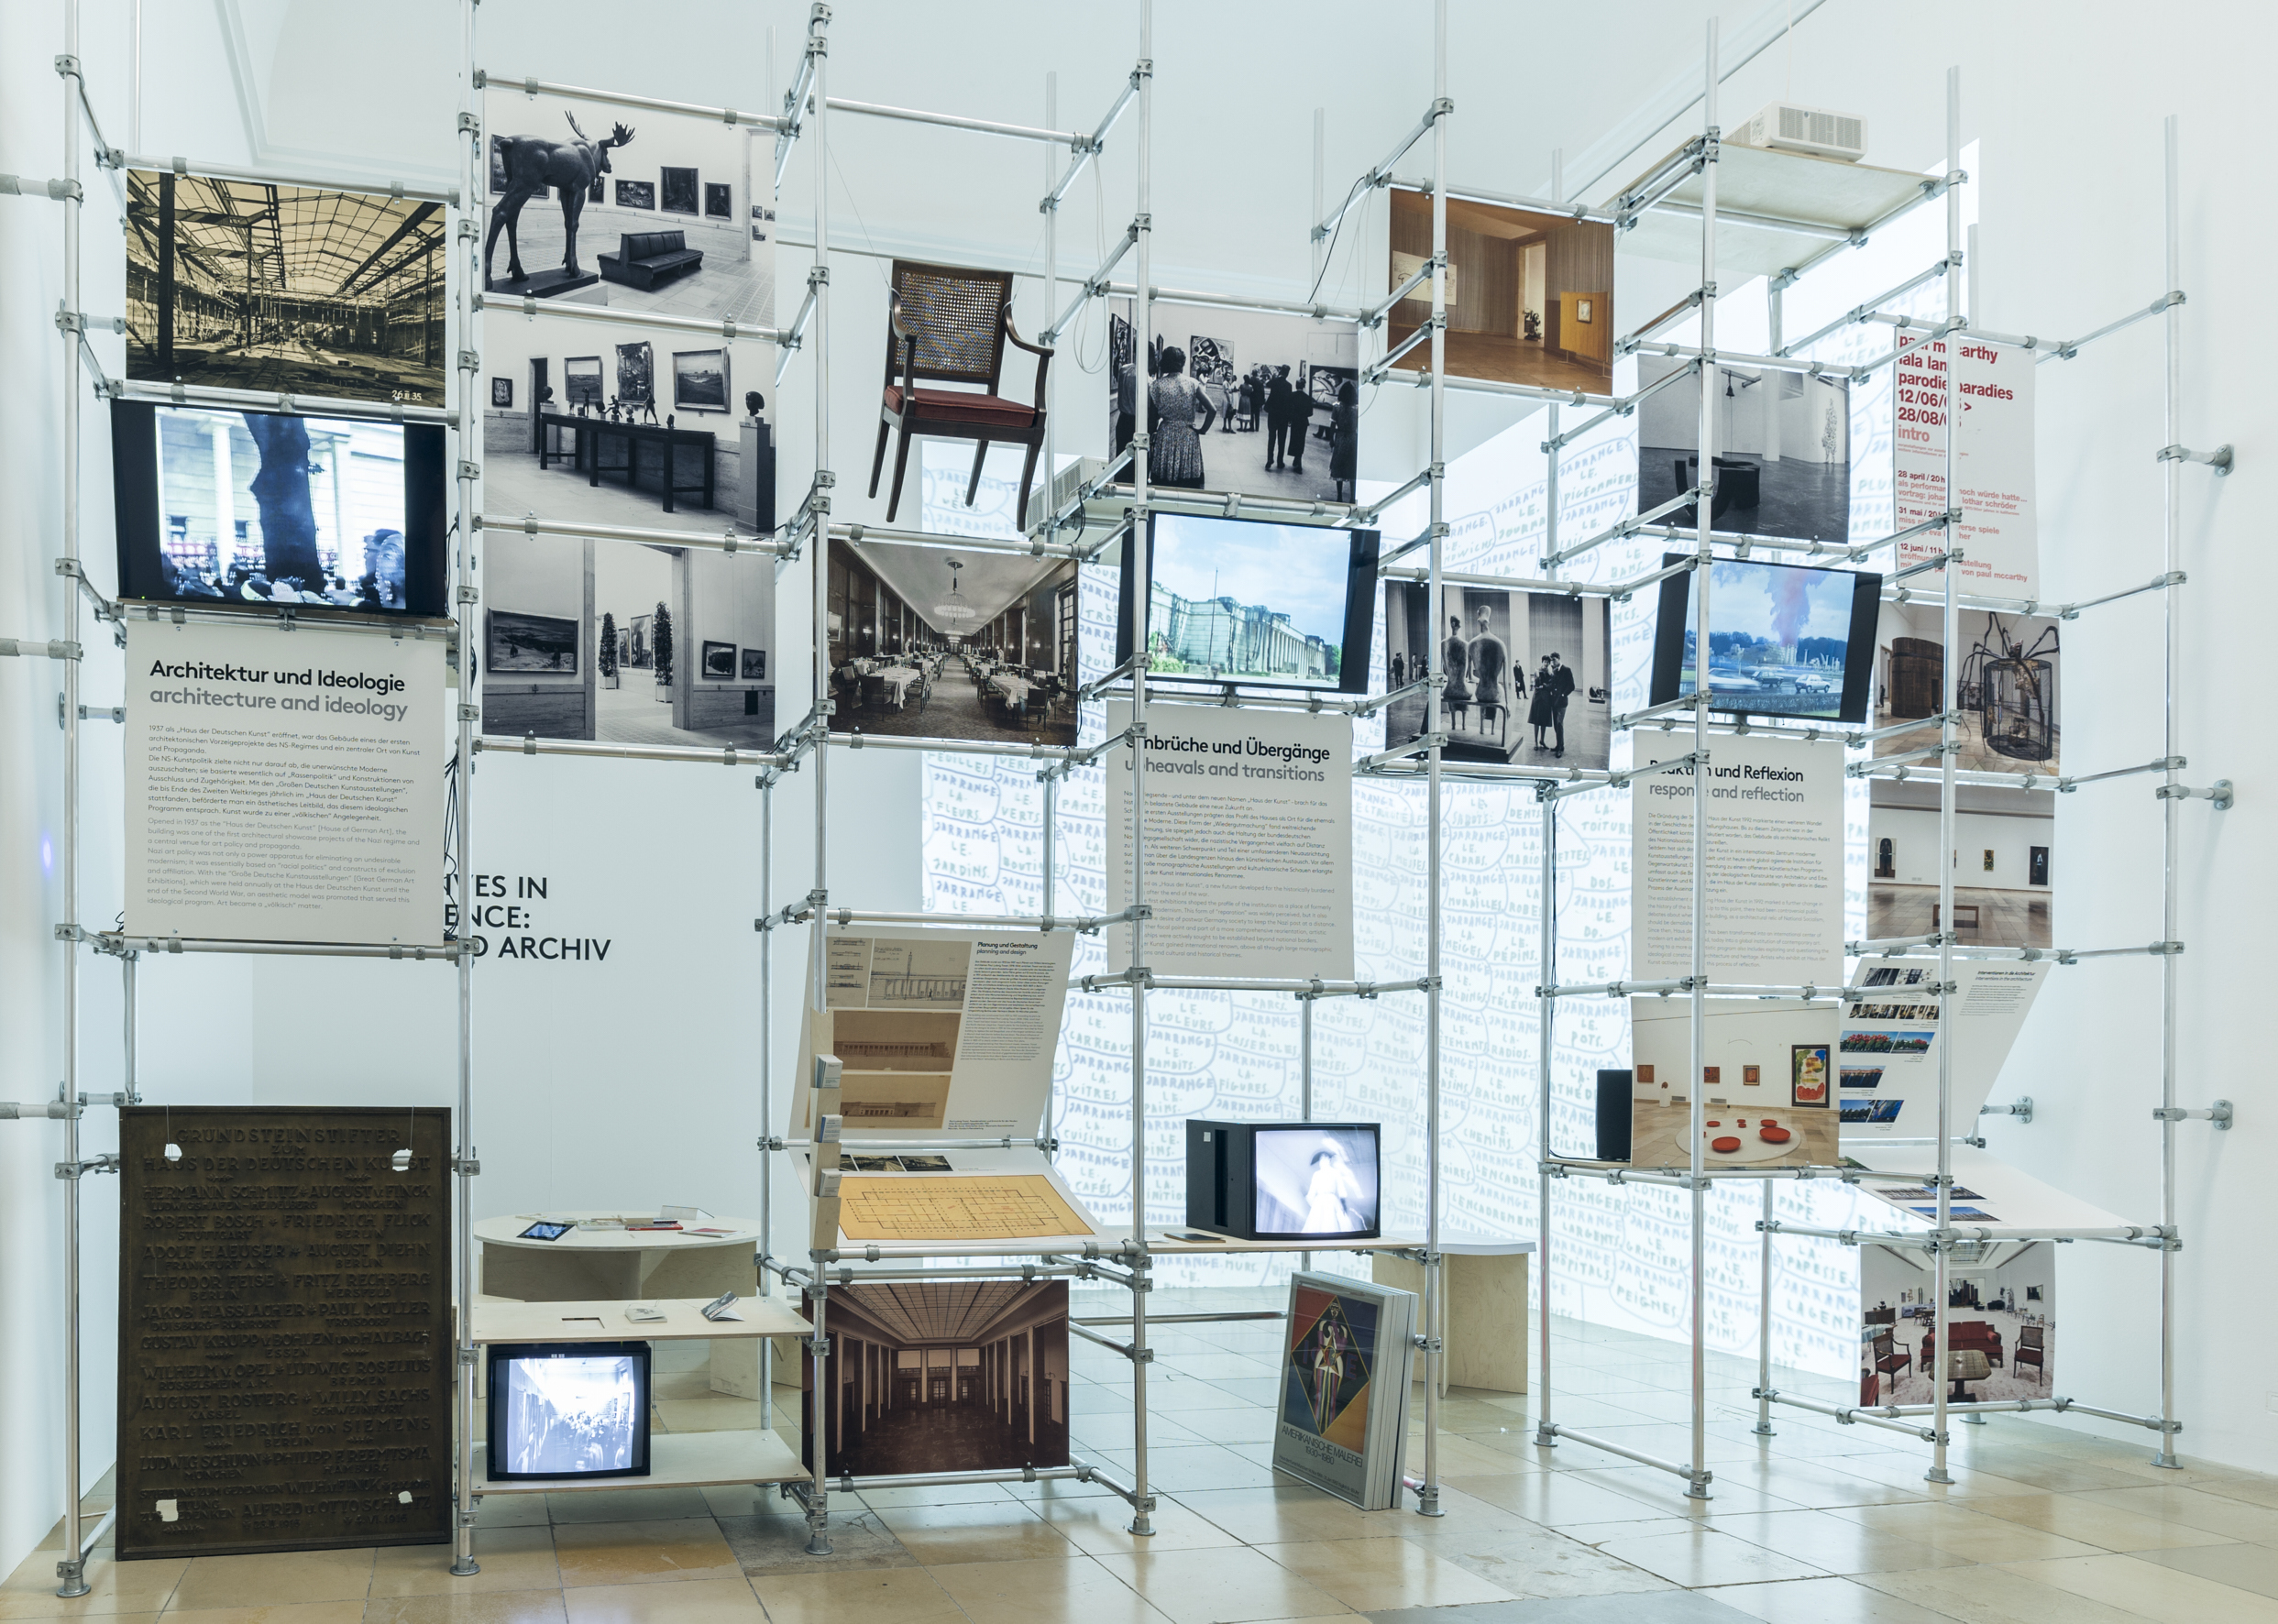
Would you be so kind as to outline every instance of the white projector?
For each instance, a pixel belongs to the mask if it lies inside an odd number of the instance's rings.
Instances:
[[[1776,101],[1725,137],[1735,145],[1801,153],[1844,161],[1858,161],[1865,153],[1865,122],[1862,117]]]

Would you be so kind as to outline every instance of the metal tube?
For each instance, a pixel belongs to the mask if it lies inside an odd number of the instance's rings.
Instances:
[[[1898,1432],[1929,1442],[1932,1436],[1930,1430],[1886,1419],[1872,1412],[1854,1407],[1842,1407],[1777,1392],[1769,1395],[1769,1400],[1832,1417],[1844,1424],[1863,1424]]]
[[[1444,1262],[1440,1252],[1443,1170],[1441,1158],[1441,964],[1443,842],[1442,702],[1447,674],[1441,664],[1441,639],[1435,635],[1425,730],[1432,742],[1426,755],[1425,1082],[1426,1241],[1420,1310],[1425,1338],[1425,1410],[1423,1481],[1416,1490],[1419,1515],[1444,1516],[1440,1501],[1438,1439],[1441,1377],[1446,1357],[1441,1333]],[[1433,141],[1431,357],[1429,455],[1430,581],[1426,594],[1435,620],[1440,610],[1447,532],[1445,453],[1447,226],[1445,184],[1447,170],[1447,0],[1435,0],[1434,104],[1426,121]],[[1397,152],[1379,168],[1388,170]]]
[[[1039,335],[1039,343],[1053,346],[1085,302],[1107,290],[1110,274],[1135,245],[1142,228],[1134,225],[1128,230],[1093,275],[1084,281],[1081,290],[1054,320],[1051,326]],[[1142,269],[1141,280],[1147,280]]]
[[[523,312],[526,316],[540,313],[576,320],[717,337],[724,343],[744,340],[773,345],[780,342],[785,335],[776,327],[738,323],[732,320],[673,315],[617,306],[589,305],[549,299],[542,302],[534,296],[506,296],[477,292],[474,299],[475,311]]]
[[[2163,941],[2173,944],[2179,937],[2177,767],[2181,765],[2178,702],[2180,684],[2180,597],[2170,591],[2163,601],[2163,752],[2169,763],[2162,802]],[[2176,1124],[2167,1113],[2176,1105],[2179,973],[2178,955],[2162,954],[2162,982],[2160,1166],[2162,1226],[2173,1233],[2176,1224]],[[2182,1464],[2173,1450],[2175,1364],[2176,1254],[2163,1246],[2161,1256],[2161,1441],[2153,1465],[2179,1470]],[[2166,284],[2171,289],[2180,286],[2179,135],[2176,115],[2168,115],[2163,129],[2163,225]],[[2180,444],[2180,308],[2171,302],[2163,317],[2163,424],[2166,445]],[[2181,462],[2167,457],[2162,461],[2163,573],[2172,577],[2179,571]]]
[[[499,74],[478,71],[473,79],[478,88],[517,89],[533,97],[545,93],[635,109],[681,115],[743,127],[781,131],[787,127],[787,119],[726,108],[560,83],[523,76]]]
[[[1084,133],[1025,126],[833,97],[827,104],[831,110],[869,116],[911,122],[1041,142],[1080,149],[1088,146],[1089,138]]]
[[[759,1085],[762,1136],[772,1137],[776,1131],[776,1113],[773,1096],[773,928],[760,930]],[[772,774],[763,774],[758,782],[761,796],[759,900],[763,920],[772,913]],[[760,1161],[760,1255],[774,1256],[773,1176],[776,1152],[762,1148]],[[758,1338],[758,1395],[763,1405],[761,1429],[772,1429],[775,1418],[773,1392],[773,1337]],[[758,1296],[773,1296],[773,1279],[767,1269],[758,1271]]]
[[[1555,1003],[1540,996],[1541,990],[1554,984],[1556,938],[1555,799],[1541,797],[1540,865],[1538,877],[1537,1008],[1538,1037],[1536,1079],[1537,1197],[1536,1213],[1537,1369],[1531,1384],[1540,1396],[1535,1443],[1537,1448],[1555,1447],[1557,1439],[1553,1415],[1550,1257],[1552,1227],[1551,1179],[1545,1165],[1554,1157],[1552,1098]],[[1556,469],[1557,452],[1553,450],[1551,466]]]
[[[1153,1535],[1147,1389],[1146,1276],[1148,1272],[1146,1119],[1147,997],[1143,982],[1133,986],[1131,1000],[1131,1250],[1137,1280],[1132,1292],[1134,1478],[1129,1533],[1142,1537]],[[1137,281],[1133,308],[1133,364],[1141,390],[1147,388],[1144,356],[1151,339],[1152,0],[1139,0],[1139,43],[1135,218],[1127,242],[1138,247]],[[1137,905],[1147,896],[1144,860],[1148,660],[1137,658],[1131,671],[1131,741],[1127,759],[1131,777],[1131,902]],[[1129,547],[1139,582],[1150,580],[1149,566],[1151,437],[1142,411],[1132,445],[1132,491]],[[1132,620],[1132,647],[1143,653],[1148,645],[1149,606],[1143,590],[1125,609]],[[1144,918],[1129,926],[1130,965],[1136,976],[1146,966]]]
[[[1083,558],[1088,554],[1076,544],[1020,538],[985,537],[973,538],[867,524],[830,525],[831,538],[848,541],[858,546],[868,541],[951,550],[988,552],[1041,557]],[[1051,387],[1048,371],[1047,387]]]
[[[1694,573],[1696,667],[1692,775],[1693,798],[1693,903],[1689,1048],[1689,1166],[1692,1175],[1702,1171],[1704,1156],[1707,952],[1708,738],[1710,613],[1712,571],[1704,567]],[[1688,1498],[1709,1498],[1706,1451],[1705,1285],[1706,1202],[1708,1185],[1697,1178],[1689,1193],[1690,1468],[1686,1492]],[[1702,184],[1700,341],[1703,353],[1715,354],[1718,107],[1718,19],[1707,24]],[[1699,450],[1701,482],[1695,509],[1696,553],[1703,565],[1709,562],[1715,438],[1714,397],[1705,368],[1700,375]]]
[[[790,759],[783,754],[729,746],[711,748],[604,743],[572,740],[548,740],[527,734],[519,740],[477,737],[474,753],[543,755],[631,759],[742,767],[773,767],[787,765]]]
[[[1579,438],[1600,423],[1618,416],[1629,415],[1638,404],[1662,390],[1670,387],[1689,375],[1689,368],[1678,368],[1651,384],[1643,387],[1632,395],[1612,400],[1604,410],[1579,424],[1566,430],[1557,436],[1555,443],[1562,445]]]
[[[437,188],[391,180],[292,170],[183,159],[178,156],[125,155],[122,167],[128,170],[162,171],[262,184],[368,193],[384,193],[392,198],[439,203],[460,208],[463,195],[457,188]],[[75,174],[75,165],[66,174]]]
[[[1697,1478],[1705,1483],[1695,1467],[1633,1449],[1575,1428],[1561,1425],[1555,1429],[1557,1436],[1687,1478],[1689,1482],[1688,1495],[1691,1496],[1691,1487]]]
[[[1758,1382],[1758,1412],[1754,1432],[1764,1437],[1776,1434],[1771,1423],[1768,1391],[1770,1387],[1772,1311],[1772,1266],[1773,1255],[1774,1185],[1769,1180],[1763,1183],[1760,1247]]]
[[[506,533],[513,532],[702,549],[734,554],[746,552],[781,557],[789,550],[786,543],[771,538],[756,539],[727,531],[717,536],[678,530],[594,524],[575,520],[552,520],[531,516],[514,517],[477,513],[469,521],[475,529]]]
[[[866,1476],[859,1478],[843,1475],[835,1479],[842,1492],[860,1492],[864,1490],[985,1484],[1085,1480],[1093,1475],[1093,1468],[1080,1462],[1066,1466]]]
[[[1810,347],[1821,339],[1848,325],[1873,318],[1885,302],[1903,295],[1936,278],[1947,274],[1950,262],[1942,258],[1931,267],[1854,307],[1848,313],[1802,338],[1790,343],[1783,343],[1777,335],[1774,335],[1772,346],[1775,355],[1788,357]]]
[[[1955,719],[1958,711],[1959,640],[1958,576],[1960,493],[1955,407],[1959,402],[1948,371],[1943,480],[1944,551],[1950,565],[1943,570],[1942,672],[1940,731],[1941,748],[1940,849],[1949,859],[1939,866],[1939,956],[1936,1225],[1942,1232],[1951,1225],[1952,1156],[1953,939],[1955,835],[1958,789],[1954,776]],[[1949,1427],[1946,1410],[1952,1314],[1948,1311],[1949,1245],[1942,1243],[1934,1248],[1933,1412],[1932,1463],[1924,1478],[1933,1483],[1951,1483],[1947,1462]],[[1958,67],[1950,67],[1946,76],[1947,170],[1950,175],[1959,168],[1960,96]],[[1946,201],[1948,261],[1953,264],[1961,251],[1960,196],[1957,188],[1948,187]],[[1961,278],[1946,279],[1948,321],[1960,322]]]
[[[75,1112],[64,1118],[64,1162],[73,1175],[63,1179],[61,1235],[63,1245],[62,1407],[64,1498],[63,1549],[71,1554],[59,1566],[59,1597],[86,1596],[81,1447],[81,1152],[79,1118]],[[59,879],[63,921],[72,928],[63,941],[61,997],[62,1100],[76,1103],[81,1090],[79,1033],[79,861],[81,770],[81,660],[63,660],[63,761],[61,850]],[[66,311],[82,309],[81,268],[80,0],[65,0],[63,55],[55,64],[61,79],[63,157],[62,299]],[[80,569],[80,477],[81,393],[72,371],[80,335],[67,329],[61,409],[61,562],[66,575],[60,628],[65,641],[80,642],[81,601],[69,578]]]
[[[1447,194],[1452,201],[1479,203],[1563,216],[1578,224],[1615,224],[1615,214],[1574,204],[1557,198],[1546,199],[1522,194],[1470,187],[1451,182],[1447,187]],[[1392,189],[1410,191],[1429,195],[1436,188],[1432,179],[1391,177],[1386,183]]]
[[[429,960],[452,960],[460,957],[461,944],[454,942],[436,944],[366,944],[291,943],[199,938],[127,937],[116,933],[91,936],[90,940],[109,950],[138,950],[154,954],[182,952],[392,959],[418,962]]]
[[[1155,302],[1211,308],[1242,309],[1370,324],[1371,312],[1367,308],[1330,305],[1325,303],[1170,288],[1156,285],[1150,293]],[[1115,295],[1129,296],[1135,293],[1136,283],[1109,282],[1102,291]],[[1252,499],[1245,496],[1244,506]]]
[[[457,411],[394,402],[198,385],[164,384],[131,379],[107,379],[103,391],[111,398],[237,410],[247,409],[296,415],[316,415],[377,422],[431,423],[456,430],[459,425]]]
[[[825,0],[811,0],[806,59],[811,72],[813,116],[814,266],[809,278],[818,298],[813,331],[815,381],[815,469],[812,500],[819,523],[807,556],[811,572],[812,689],[818,715],[828,715],[828,543],[822,523],[833,485],[829,436],[829,373],[830,305],[828,27],[832,13]],[[827,1405],[813,1404],[812,1475],[806,1503],[809,1555],[831,1555],[833,1548],[828,1533]],[[818,728],[814,753],[814,870],[809,902],[820,916],[828,902],[828,732]],[[828,1378],[826,1323],[827,1287],[818,1278],[812,1291],[807,1375],[812,1392],[822,1393]],[[814,1009],[825,1008],[825,927],[819,916],[809,931],[808,996]],[[812,1255],[820,1273],[820,1255]]]

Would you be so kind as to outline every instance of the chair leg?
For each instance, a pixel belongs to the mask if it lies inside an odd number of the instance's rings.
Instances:
[[[991,442],[984,437],[978,441],[964,504],[970,508],[974,502],[984,465]]]
[[[1016,526],[1025,532],[1026,510],[1035,470],[1041,446],[1040,433],[1038,436],[1030,438],[1028,444],[1017,504]]]
[[[876,494],[891,425],[889,420],[882,414],[879,423],[868,496],[874,499]]]
[[[887,521],[890,525],[894,521],[904,480],[908,453],[911,436],[906,422],[897,438],[896,453]]]

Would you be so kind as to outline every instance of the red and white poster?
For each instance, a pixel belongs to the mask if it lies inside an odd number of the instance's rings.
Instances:
[[[1963,589],[1993,597],[2037,597],[2037,528],[2034,510],[2033,354],[1971,340],[1931,339],[1914,346],[1898,360],[1894,410],[1894,528],[1902,530],[1937,516],[1945,508],[1946,432],[1950,418],[1957,421]],[[1938,555],[1944,543],[1941,533],[1931,530],[1898,543],[1897,564],[1902,568]],[[1959,396],[1958,408],[1949,411],[1949,378]]]

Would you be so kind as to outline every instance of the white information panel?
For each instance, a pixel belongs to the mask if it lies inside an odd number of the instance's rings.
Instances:
[[[127,834],[125,928],[128,935],[294,942],[424,943],[441,940],[444,915],[445,640],[388,635],[303,625],[291,632],[266,620],[241,624],[128,620],[126,741]]]
[[[1345,980],[1353,978],[1351,719],[1345,716],[1162,703],[1149,708],[1145,790],[1147,895],[1152,913],[1145,935],[1147,967],[1161,974]],[[1128,907],[1131,873],[1130,750],[1127,744],[1106,755],[1108,911]],[[1117,969],[1128,962],[1128,930],[1113,927],[1109,960]],[[1129,727],[1129,704],[1110,703],[1106,726],[1112,735]]]
[[[1995,596],[2030,598],[2038,596],[2033,412],[2035,353],[1971,341],[1935,339],[1917,344],[1898,360],[1893,433],[1895,530],[1932,520],[1944,510],[1947,422],[1955,422],[1960,488],[1963,590]],[[1943,533],[1934,529],[1898,543],[1897,563],[1903,568],[1937,555],[1944,544]],[[1938,583],[1943,572],[1931,571],[1922,579]],[[1949,378],[1959,400],[1949,405]]]
[[[1843,976],[1843,750],[1840,743],[1721,735],[1711,738],[1708,775],[1707,971],[1713,983],[1838,987]],[[1641,982],[1683,978],[1692,972],[1693,774],[1689,766],[1632,781],[1633,978]],[[1637,741],[1638,767],[1689,753],[1691,735],[1682,730]]]

